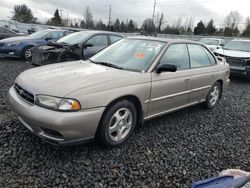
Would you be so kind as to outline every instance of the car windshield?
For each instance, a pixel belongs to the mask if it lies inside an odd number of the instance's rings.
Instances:
[[[218,46],[219,45],[219,41],[215,39],[201,39],[200,42],[207,45],[214,45]]]
[[[152,63],[152,62],[162,49],[166,43],[164,42],[148,40],[136,39],[124,39],[122,40],[117,42],[99,53],[91,58],[90,57],[90,61],[101,64],[105,63],[110,65],[110,64],[120,68],[123,69],[142,72],[146,71]]]
[[[250,41],[233,41],[229,42],[229,43],[225,45],[224,49],[231,50],[239,51],[243,51],[250,52]]]
[[[51,32],[52,31],[46,30],[41,30],[43,31],[39,31],[32,34],[28,36],[29,38],[34,39],[39,39],[43,38]]]
[[[56,41],[59,43],[66,43],[72,45],[78,44],[83,42],[85,40],[90,36],[90,34],[85,32],[75,32],[77,33],[73,33],[62,38]]]

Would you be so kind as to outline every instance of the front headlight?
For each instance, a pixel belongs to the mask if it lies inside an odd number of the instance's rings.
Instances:
[[[7,43],[6,45],[7,47],[16,46],[20,44],[20,42],[13,42],[11,43]]]
[[[81,106],[79,102],[77,100],[73,99],[62,98],[50,96],[44,95],[36,95],[35,99],[35,103],[36,105],[44,107],[49,109],[63,111],[76,111],[80,110]]]

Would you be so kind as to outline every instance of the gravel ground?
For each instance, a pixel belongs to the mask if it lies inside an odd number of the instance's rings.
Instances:
[[[136,129],[134,134],[123,146],[114,148],[103,148],[95,142],[79,146],[63,148],[49,145],[34,136],[17,121],[6,102],[6,92],[13,83],[16,76],[22,71],[32,66],[22,61],[0,59],[0,183],[0,187],[97,187],[115,187],[119,186],[126,187],[189,187],[191,182],[217,175],[221,171],[228,168],[239,168],[250,172],[250,81],[245,79],[233,78],[229,89],[225,91],[222,102],[213,110],[205,110],[199,105],[146,122],[144,126]]]

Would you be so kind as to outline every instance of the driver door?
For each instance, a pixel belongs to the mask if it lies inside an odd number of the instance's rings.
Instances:
[[[108,39],[107,35],[103,35],[105,34],[101,35],[98,35],[94,36],[88,40],[85,44],[89,44],[92,46],[87,46],[83,49],[84,59],[87,59],[91,57],[100,51],[108,46]]]
[[[189,58],[187,46],[186,44],[173,44],[168,47],[165,53],[162,57],[158,66],[165,64],[171,64],[177,66],[177,72],[162,72],[160,73],[152,72],[152,88],[151,92],[149,112],[148,116],[157,116],[182,107],[188,104],[191,92],[190,89],[190,80],[191,74]]]

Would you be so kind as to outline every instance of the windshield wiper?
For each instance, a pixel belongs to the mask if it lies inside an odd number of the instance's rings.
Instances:
[[[92,63],[99,64],[105,66],[114,68],[123,70],[124,68],[120,66],[110,63],[106,62],[96,62],[90,59],[89,59]]]

